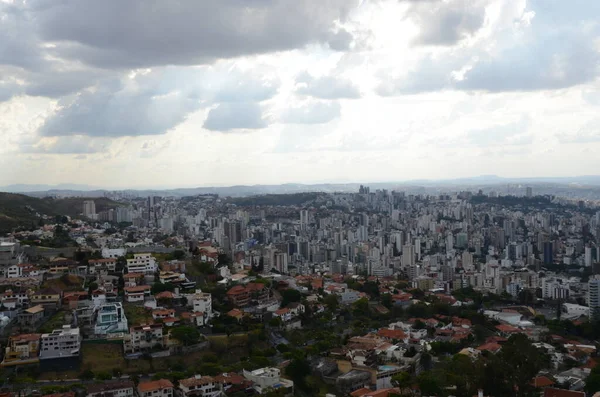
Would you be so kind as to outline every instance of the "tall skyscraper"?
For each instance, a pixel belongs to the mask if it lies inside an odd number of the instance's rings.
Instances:
[[[411,244],[407,244],[403,246],[402,255],[402,266],[404,267],[411,266],[415,265],[415,249],[414,245]]]
[[[91,200],[87,200],[83,202],[83,215],[88,218],[93,219],[97,219],[96,209],[95,205],[95,201]]]
[[[590,316],[594,319],[600,319],[600,279],[598,275],[591,277],[588,283],[588,305],[590,309]]]
[[[543,260],[544,264],[552,264],[553,262],[553,244],[551,241],[547,241],[543,243]]]
[[[308,210],[301,210],[300,213],[300,221],[302,225],[307,225],[309,222],[309,217]]]
[[[532,187],[526,187],[526,197],[531,198],[533,196],[533,192]]]

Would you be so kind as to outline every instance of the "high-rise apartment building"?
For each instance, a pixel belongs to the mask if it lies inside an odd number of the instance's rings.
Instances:
[[[415,249],[414,245],[411,244],[407,244],[403,246],[402,255],[402,263],[403,267],[411,266],[415,265]]]
[[[95,201],[91,200],[87,200],[83,202],[83,215],[88,218],[92,219],[96,219],[97,217],[95,203]]]
[[[588,282],[588,305],[590,309],[590,316],[594,319],[600,319],[600,277],[597,275],[591,278]]]

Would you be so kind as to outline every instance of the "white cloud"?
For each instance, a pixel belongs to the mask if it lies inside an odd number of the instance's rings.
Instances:
[[[600,149],[597,114],[600,37],[600,3],[583,0],[430,0],[426,1],[392,0],[362,1],[333,0],[288,2],[277,0],[178,1],[175,5],[148,7],[141,1],[25,1],[0,2],[0,166],[0,183],[90,183],[108,186],[138,186],[302,182],[314,181],[433,178],[487,174],[519,175],[525,168],[532,176],[586,173],[600,165],[595,156],[581,156],[582,151]]]

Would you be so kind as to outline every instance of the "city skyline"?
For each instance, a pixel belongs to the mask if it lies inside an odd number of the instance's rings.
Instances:
[[[360,0],[298,1],[291,5],[276,0],[182,1],[164,6],[137,1],[126,4],[116,1],[0,1],[0,118],[0,186],[19,184],[81,184],[117,189],[303,183],[370,183],[430,179],[437,180],[494,175],[510,178],[591,175],[600,163],[593,155],[600,147],[598,80],[598,46],[600,5],[590,1],[460,0]]]

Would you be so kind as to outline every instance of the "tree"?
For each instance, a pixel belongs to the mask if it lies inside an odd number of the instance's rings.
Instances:
[[[336,311],[339,306],[339,300],[337,295],[335,294],[330,294],[325,297],[324,302],[328,309],[329,310],[333,312]]]
[[[286,375],[289,376],[300,389],[305,390],[307,389],[306,378],[310,373],[310,366],[307,360],[303,357],[295,357],[288,365],[285,370]]]
[[[152,294],[156,294],[161,292],[168,291],[172,292],[175,289],[175,285],[168,283],[155,282],[152,286],[151,288],[151,292]]]
[[[177,260],[181,260],[185,258],[185,251],[181,250],[174,250],[172,254],[173,259]]]
[[[600,366],[595,366],[591,371],[590,375],[587,377],[585,385],[585,391],[589,394],[587,395],[592,395],[597,392],[600,391]]]
[[[408,389],[412,386],[413,382],[411,375],[407,372],[404,371],[399,373],[392,376],[391,381],[394,386],[399,388],[402,392],[407,389]]]
[[[171,336],[181,342],[184,346],[188,346],[197,343],[200,339],[200,333],[195,327],[189,326],[181,326],[175,328],[171,330]]]
[[[417,383],[422,396],[437,396],[441,394],[443,390],[442,384],[439,377],[431,371],[422,371],[417,377]]]
[[[365,298],[361,298],[353,303],[352,305],[354,314],[358,316],[362,315],[367,316],[368,316],[369,312],[369,303],[367,299]]]
[[[282,307],[286,307],[289,303],[296,302],[300,302],[302,295],[298,290],[292,289],[287,289],[283,291],[282,296],[282,300],[281,305]]]

